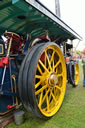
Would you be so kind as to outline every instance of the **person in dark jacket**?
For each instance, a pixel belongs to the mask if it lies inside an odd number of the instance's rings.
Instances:
[[[83,78],[83,85],[85,88],[85,54],[82,60],[83,66],[83,73],[84,77]]]

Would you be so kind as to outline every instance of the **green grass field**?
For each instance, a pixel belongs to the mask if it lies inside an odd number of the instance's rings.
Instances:
[[[85,89],[82,84],[84,83],[82,82],[83,78],[82,67],[80,63],[80,75],[79,86],[76,88],[72,88],[72,85],[68,84],[67,85],[66,94],[64,99],[63,104],[61,108],[56,114],[55,116],[54,116],[50,119],[46,121],[42,120],[38,118],[37,118],[29,113],[26,112],[26,118],[25,123],[21,124],[23,125],[17,126],[13,123],[8,126],[8,128],[35,128],[33,127],[38,128],[85,128]]]

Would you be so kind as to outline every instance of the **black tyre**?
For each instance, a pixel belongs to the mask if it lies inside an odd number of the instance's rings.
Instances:
[[[32,112],[31,107],[29,103],[30,102],[25,102],[28,97],[26,92],[25,94],[25,92],[27,88],[26,89],[27,84],[26,86],[27,78],[27,72],[24,70],[27,70],[27,67],[29,67],[29,63],[32,56],[35,51],[35,49],[36,51],[38,47],[44,44],[39,44],[35,46],[34,46],[27,52],[25,57],[21,65],[21,67],[19,72],[18,83],[19,95],[22,102],[24,106],[27,110]],[[26,107],[27,106],[29,107]]]

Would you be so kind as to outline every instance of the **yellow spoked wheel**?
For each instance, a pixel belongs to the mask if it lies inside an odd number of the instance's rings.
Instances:
[[[79,65],[77,64],[75,64],[75,85],[77,85],[79,81]]]
[[[22,83],[24,83],[24,86],[22,86],[22,90],[19,92],[23,92],[24,89],[24,94],[20,94],[21,96],[21,98],[24,103],[25,109],[26,107],[27,111],[30,104],[30,107],[36,116],[43,118],[48,118],[53,116],[59,109],[62,104],[64,98],[66,87],[66,66],[64,58],[62,53],[59,47],[54,43],[45,43],[40,46],[36,48],[33,49],[29,54],[29,56],[23,65],[25,65],[22,67],[25,67],[22,74],[23,74],[23,79]],[[24,76],[26,80],[27,79],[25,83],[24,81]],[[26,94],[26,99],[25,97]],[[26,65],[28,66],[25,66]]]
[[[35,90],[36,100],[39,108],[43,115],[50,117],[48,116],[53,116],[59,109],[62,103],[64,97],[66,86],[66,69],[64,59],[62,54],[60,50],[57,46],[53,45],[49,46],[46,48],[45,48],[37,65],[37,71],[35,77]]]

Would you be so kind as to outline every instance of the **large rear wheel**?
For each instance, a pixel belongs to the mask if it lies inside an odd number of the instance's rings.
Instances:
[[[59,47],[54,43],[46,43],[46,44],[39,46],[36,50],[34,47],[33,52],[31,49],[31,51],[23,66],[24,66],[22,75],[23,73],[23,79],[21,80],[19,79],[19,81],[23,81],[22,83],[23,83],[22,89],[19,89],[20,90],[19,92],[22,100],[25,107],[26,108],[30,107],[34,114],[39,117],[44,118],[48,118],[54,115],[59,109],[62,104],[64,98],[66,87],[66,66],[64,58],[62,53]],[[21,90],[24,90],[24,95],[21,94]],[[30,61],[28,61],[29,59],[30,57]],[[34,54],[31,54],[32,52]],[[25,77],[25,82],[24,80]],[[20,78],[22,77],[18,77]],[[20,88],[20,86],[18,87]],[[31,55],[31,58],[30,56]]]

